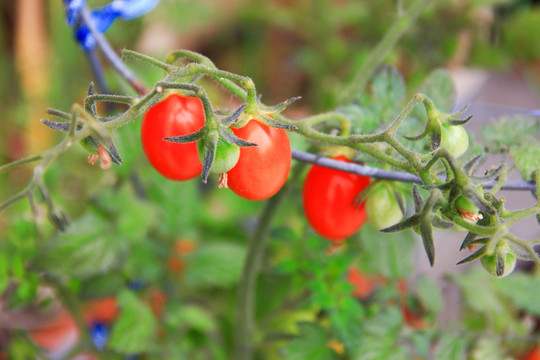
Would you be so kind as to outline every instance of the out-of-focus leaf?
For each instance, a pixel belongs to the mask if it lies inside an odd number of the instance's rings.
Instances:
[[[216,328],[217,324],[213,317],[209,314],[207,310],[195,305],[179,305],[175,310],[167,314],[166,322],[168,326],[175,328],[186,327],[184,328],[193,329],[205,333],[212,331]]]
[[[492,339],[486,338],[482,338],[477,341],[474,345],[471,352],[471,360],[512,360],[512,357],[508,356],[505,352],[499,341]]]
[[[345,311],[334,311],[330,316],[333,332],[337,337],[340,342],[344,344],[346,349],[353,350],[357,348],[361,341],[362,335],[361,323],[360,318],[351,316]]]
[[[351,133],[372,133],[383,123],[391,122],[400,111],[406,95],[406,88],[404,80],[402,76],[396,68],[390,67],[383,67],[375,76],[372,80],[369,92],[362,92],[355,105],[350,105],[337,109],[351,120]]]
[[[514,160],[516,166],[524,179],[528,180],[532,180],[532,173],[536,170],[540,168],[540,142],[536,141],[529,141],[523,142],[518,145],[514,145],[510,147],[510,153]]]
[[[186,258],[187,268],[185,274],[185,281],[187,285],[200,288],[209,287],[227,287],[233,285],[238,281],[242,267],[244,256],[245,258],[245,248],[237,244],[221,242],[223,243],[207,243],[203,245],[194,253]]]
[[[443,301],[442,296],[440,290],[436,284],[432,280],[426,276],[421,276],[417,282],[417,293],[421,301],[426,307],[428,309],[436,313],[442,310],[443,305]]]
[[[410,353],[407,357],[407,351],[398,341],[399,333],[403,323],[402,316],[399,310],[395,306],[384,310],[368,320],[364,321],[362,325],[362,334],[360,343],[354,350],[355,358],[365,360],[401,359],[410,358]]]
[[[86,299],[103,298],[109,296],[115,295],[124,287],[125,281],[122,275],[117,272],[111,272],[113,273],[102,274],[89,278],[82,282],[81,289],[79,295],[82,299]]]
[[[419,92],[424,94],[429,97],[437,109],[443,112],[448,112],[451,110],[455,100],[456,92],[455,85],[449,72],[444,69],[437,69],[431,72],[418,91]],[[420,119],[424,122],[427,121],[427,117],[425,109],[423,106],[417,106],[413,112],[414,116]]]
[[[104,207],[111,213],[117,216],[116,228],[115,230],[116,234],[130,240],[138,240],[145,239],[148,231],[157,221],[157,210],[154,204],[137,198],[135,193],[131,187],[125,186],[116,192],[108,192],[103,194],[100,198],[100,204]]]
[[[466,359],[466,355],[465,351],[466,349],[467,343],[463,337],[457,335],[451,334],[443,334],[439,341],[438,341],[434,357],[435,360],[462,360]]]
[[[381,113],[396,113],[400,111],[402,103],[405,99],[406,93],[406,86],[403,77],[395,67],[386,66],[379,71],[371,82],[371,86],[372,102]],[[393,119],[387,119],[387,121],[391,121]]]
[[[527,312],[533,315],[540,316],[540,289],[540,279],[530,275],[520,273],[516,273],[511,276],[501,279],[496,279],[496,281],[492,281],[493,287],[501,294],[511,300],[516,308]]]
[[[411,273],[413,266],[413,259],[412,252],[414,251],[416,243],[411,231],[405,231],[397,233],[381,233],[368,224],[365,224],[360,231],[360,235],[362,246],[359,263],[365,263],[373,273],[379,273],[386,277],[395,279],[407,277]]]
[[[329,340],[325,331],[321,326],[315,323],[301,322],[298,325],[300,335],[295,339],[289,342],[281,351],[283,358],[289,360],[304,360],[308,359],[313,360],[337,360],[338,358],[337,354],[327,346]]]
[[[479,268],[468,272],[452,275],[450,278],[460,286],[466,304],[470,306],[472,310],[480,314],[492,315],[501,314],[504,310],[503,305],[499,298],[490,284],[488,280],[489,276],[486,272]]]
[[[107,346],[116,351],[125,354],[138,354],[149,350],[152,346],[155,338],[156,324],[154,315],[148,306],[139,300],[135,294],[129,291],[122,291],[118,297],[118,303],[121,309],[121,312],[112,329],[110,340]]]
[[[112,231],[109,225],[92,213],[88,213],[74,222],[66,232],[51,240],[45,247],[42,253],[38,254],[38,263],[41,269],[60,274],[85,279],[109,271],[118,267],[127,250],[125,242],[111,235]]]
[[[524,141],[524,140],[537,138],[540,133],[540,122],[531,117],[523,115],[516,115],[512,116],[503,116],[492,122],[483,126],[481,132],[485,142],[490,148],[493,151],[497,151],[504,147],[509,147],[512,145],[518,145]]]

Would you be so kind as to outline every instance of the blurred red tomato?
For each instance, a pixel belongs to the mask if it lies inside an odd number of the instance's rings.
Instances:
[[[83,315],[85,322],[90,323],[107,323],[111,322],[118,316],[119,310],[115,296],[101,299],[93,300],[84,305],[83,311]]]
[[[62,311],[48,322],[42,326],[28,331],[28,335],[33,342],[40,347],[52,352],[58,352],[75,344],[78,340],[79,336],[79,332],[75,322],[71,314],[66,311]]]
[[[360,270],[355,266],[351,266],[348,271],[347,280],[351,285],[356,286],[352,293],[352,295],[360,299],[365,299],[369,297],[372,293],[384,280],[380,277],[369,275],[365,273]]]

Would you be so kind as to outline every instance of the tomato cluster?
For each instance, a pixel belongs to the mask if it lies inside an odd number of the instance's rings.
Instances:
[[[258,145],[254,147],[238,147],[220,139],[218,141],[212,171],[219,173],[227,173],[228,187],[239,196],[251,200],[262,200],[272,196],[285,184],[290,168],[291,162],[289,138],[284,130],[267,126],[255,120],[251,120],[243,127],[232,130],[237,137]],[[154,106],[145,114],[142,125],[141,134],[143,149],[151,165],[164,176],[173,180],[189,180],[201,174],[202,168],[201,160],[206,140],[202,139],[197,143],[172,143],[163,139],[167,137],[188,135],[200,130],[205,124],[204,110],[201,100],[195,97],[185,97],[177,94],[173,94]]]

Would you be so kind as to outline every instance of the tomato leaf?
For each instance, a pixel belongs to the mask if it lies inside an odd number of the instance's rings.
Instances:
[[[512,301],[517,309],[526,311],[526,312],[536,316],[540,316],[540,303],[538,300],[540,297],[540,278],[525,274],[518,273],[511,276],[493,281],[492,284],[499,293]]]
[[[156,322],[153,313],[147,305],[140,301],[134,293],[126,290],[119,294],[118,299],[118,304],[122,310],[112,329],[110,340],[107,346],[114,350],[123,354],[138,354],[150,350],[154,342],[156,327]]]
[[[360,338],[360,343],[355,349],[354,354],[359,358],[367,360],[392,359],[406,359],[411,357],[407,350],[404,346],[399,344],[399,336],[403,323],[402,316],[399,310],[393,306],[385,309],[371,318],[363,322],[362,331],[362,335]]]
[[[112,270],[118,267],[127,250],[125,242],[112,235],[112,230],[109,225],[91,212],[76,220],[62,235],[52,239],[44,248],[37,261],[41,269],[55,273],[83,279]]]
[[[429,277],[425,276],[421,276],[417,282],[417,293],[420,299],[426,308],[436,313],[440,312],[443,308],[443,299],[439,288]]]
[[[207,243],[202,245],[190,256],[186,257],[187,269],[185,273],[185,280],[186,284],[195,288],[228,287],[238,282],[245,254],[245,248],[236,244],[223,242],[217,243]]]
[[[387,234],[379,232],[370,225],[366,223],[360,231],[360,235],[362,250],[359,256],[359,263],[365,264],[374,273],[378,273],[386,277],[396,279],[406,277],[411,273],[413,266],[412,253],[415,247],[416,242],[411,231]]]
[[[453,334],[443,334],[439,340],[436,349],[434,357],[435,360],[448,360],[461,359],[465,358],[465,354],[467,343],[465,339],[461,336]]]
[[[534,171],[540,168],[540,142],[531,140],[518,144],[514,145],[510,147],[510,153],[514,160],[516,166],[524,179],[528,180],[532,180],[532,175]]]
[[[82,299],[88,299],[103,298],[109,296],[115,295],[120,290],[124,287],[125,281],[124,277],[120,273],[116,272],[111,272],[106,274],[100,274],[90,278],[83,281],[82,280],[81,289],[79,296]]]
[[[531,117],[523,115],[515,115],[513,116],[504,116],[489,124],[487,124],[482,128],[481,133],[486,143],[491,151],[499,151],[510,146],[519,144],[526,140],[537,138],[540,134],[540,122]]]
[[[301,322],[298,325],[300,335],[296,338],[288,343],[280,352],[283,358],[290,360],[303,360],[307,359],[314,360],[337,360],[338,356],[333,350],[329,348],[327,344],[329,340],[325,330],[319,325],[315,323]]]
[[[450,72],[444,69],[437,69],[432,71],[421,86],[418,92],[425,94],[433,102],[437,109],[443,112],[448,112],[451,110],[455,100],[456,93],[456,89]],[[427,116],[424,108],[420,106],[413,111],[415,116],[427,122]]]

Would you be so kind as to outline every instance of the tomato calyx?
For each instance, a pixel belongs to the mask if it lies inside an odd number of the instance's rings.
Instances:
[[[423,132],[416,136],[405,136],[408,140],[415,141],[419,141],[428,135],[430,136],[431,148],[434,151],[440,148],[446,149],[453,157],[457,158],[464,154],[468,148],[469,142],[467,131],[462,125],[466,124],[473,117],[471,116],[464,119],[459,119],[460,116],[464,114],[468,107],[466,107],[459,111],[454,113],[445,113],[437,109],[431,101],[425,103],[428,120]]]
[[[197,148],[199,157],[202,163],[202,180],[205,184],[210,173],[222,174],[232,169],[238,161],[240,154],[239,147],[244,147],[257,146],[257,144],[243,140],[235,135],[231,130],[229,126],[236,121],[246,107],[246,103],[240,107],[231,115],[213,124],[207,124],[199,130],[193,133],[185,135],[173,137],[165,137],[166,141],[177,143],[186,143],[197,142]]]

